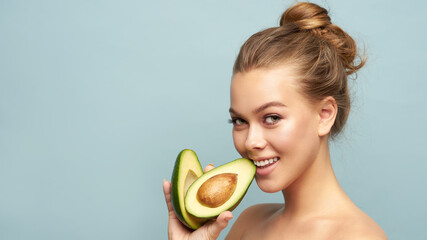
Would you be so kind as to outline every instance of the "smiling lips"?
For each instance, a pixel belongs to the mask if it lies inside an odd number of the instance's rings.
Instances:
[[[253,160],[254,164],[259,168],[265,168],[273,164],[279,160],[279,158],[277,157],[273,158],[264,160],[258,161]]]

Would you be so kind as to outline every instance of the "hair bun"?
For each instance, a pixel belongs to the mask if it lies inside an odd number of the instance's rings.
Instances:
[[[325,27],[331,24],[331,20],[329,16],[327,10],[317,5],[312,3],[300,2],[289,8],[282,14],[280,22],[280,27],[288,23],[292,23],[298,26],[300,30],[308,30],[318,28]]]
[[[300,31],[302,30],[307,32],[326,41],[334,48],[341,59],[342,63],[346,70],[347,75],[350,75],[354,73],[364,65],[366,61],[366,56],[362,56],[358,55],[356,43],[346,32],[336,25],[331,23],[331,20],[326,9],[312,3],[300,2],[287,9],[281,16],[280,25],[282,27],[288,24],[293,24],[298,27]],[[354,62],[357,57],[359,59],[359,63]]]

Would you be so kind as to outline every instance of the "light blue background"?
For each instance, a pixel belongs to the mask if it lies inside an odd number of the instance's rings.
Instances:
[[[0,0],[0,240],[34,239],[167,239],[167,214],[162,191],[162,180],[170,177],[176,155],[182,148],[192,148],[197,152],[203,165],[210,163],[219,165],[239,157],[232,144],[231,127],[228,123],[229,84],[233,62],[241,44],[252,34],[267,27],[277,26],[280,15],[293,1],[265,1],[131,1],[66,1],[46,0],[34,1]],[[391,239],[426,239],[427,210],[426,203],[427,163],[426,64],[427,22],[425,1],[331,1],[314,1],[329,9],[333,21],[353,36],[367,50],[369,61],[352,86],[354,102],[347,130],[332,146],[334,168],[343,187],[357,205],[381,225]],[[245,207],[262,202],[283,202],[281,194],[265,194],[253,183],[245,199],[235,212],[236,217]],[[220,238],[224,238],[229,226]]]

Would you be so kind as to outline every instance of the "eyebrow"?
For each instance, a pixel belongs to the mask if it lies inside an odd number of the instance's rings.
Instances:
[[[254,114],[257,114],[270,107],[276,106],[277,107],[287,107],[286,105],[280,102],[276,101],[272,101],[264,104],[260,106],[254,110],[253,111]],[[230,107],[229,112],[234,114],[237,115],[241,115],[235,111],[235,110],[231,108]]]

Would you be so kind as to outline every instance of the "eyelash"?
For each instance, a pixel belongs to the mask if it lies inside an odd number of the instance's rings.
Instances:
[[[241,120],[239,121],[246,122],[242,119],[238,118],[231,118],[233,119],[229,119],[228,122],[234,125],[238,124],[235,122],[239,120]]]
[[[274,115],[268,115],[264,117],[263,122],[268,125],[273,125],[278,124],[276,123],[282,119],[283,118],[279,115],[278,115],[272,114]],[[241,122],[246,123],[246,121],[240,118],[232,118],[227,121],[235,126],[239,124],[236,123],[236,121],[243,121]],[[267,120],[269,118],[275,118],[272,123],[268,123]]]
[[[266,117],[265,115],[263,122],[267,124],[268,125],[273,125],[278,124],[276,123],[282,119],[282,117],[278,115],[267,115]],[[267,119],[270,118],[275,118],[275,120],[273,120],[273,123],[267,123]]]

